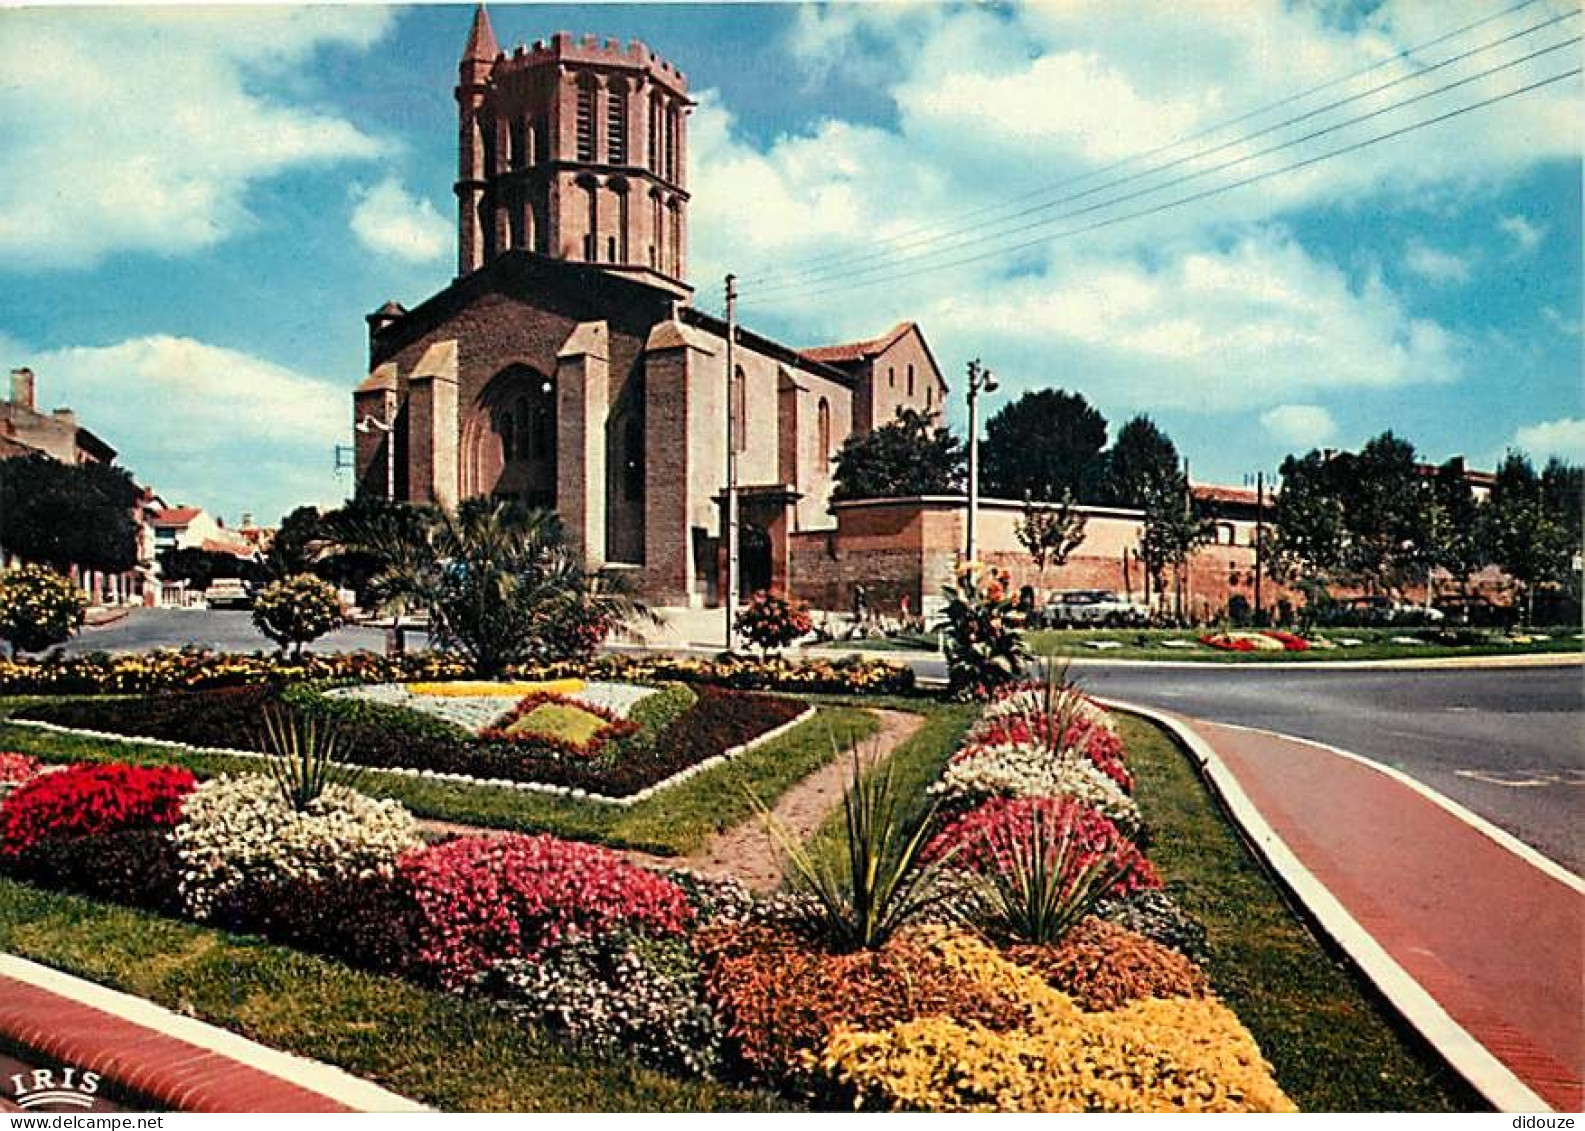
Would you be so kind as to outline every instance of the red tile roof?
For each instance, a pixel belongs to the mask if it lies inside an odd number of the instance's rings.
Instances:
[[[184,526],[190,524],[201,512],[201,508],[193,507],[178,507],[165,510],[153,516],[153,524],[157,526]]]
[[[1193,485],[1192,490],[1194,497],[1203,501],[1254,506],[1258,504],[1259,500],[1257,491],[1249,488],[1211,485]],[[1274,492],[1268,490],[1266,498],[1268,503],[1272,500]]]
[[[206,539],[201,542],[201,547],[204,551],[216,553],[224,553],[239,557],[252,557],[255,548],[245,541],[241,542],[219,541],[210,539]]]
[[[917,328],[912,320],[899,323],[881,337],[853,342],[806,348],[799,351],[806,357],[819,362],[830,364],[860,361],[879,355],[901,338]]]

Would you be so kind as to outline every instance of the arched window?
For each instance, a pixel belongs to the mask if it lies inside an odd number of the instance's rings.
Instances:
[[[738,452],[747,451],[746,437],[748,428],[746,374],[740,365],[735,371],[731,392],[731,411],[733,415],[733,447]]]
[[[661,161],[662,102],[658,92],[652,92],[649,103],[647,168],[658,174],[662,172]]]
[[[649,265],[656,269],[662,269],[661,257],[664,247],[664,208],[659,192],[651,192],[652,213],[651,230],[651,241],[649,247]]]
[[[667,206],[669,214],[667,218],[668,253],[669,269],[672,274],[679,277],[682,275],[682,238],[680,206],[676,199],[672,199]]]
[[[675,111],[669,106],[664,111],[665,116],[664,127],[665,134],[664,141],[664,175],[666,179],[673,182],[677,181],[677,154],[676,150],[677,132],[676,128],[677,122]]]
[[[628,131],[627,86],[620,80],[613,80],[609,86],[607,94],[606,134],[607,162],[614,165],[626,164],[628,160]]]
[[[583,241],[583,256],[586,262],[597,262],[599,257],[598,231],[599,227],[598,202],[598,186],[591,178],[578,181],[579,188],[586,196],[586,224]]]
[[[823,466],[831,460],[831,415],[829,401],[823,397],[818,401],[817,414],[817,428],[818,448]]]
[[[579,80],[576,109],[576,161],[593,164],[596,160],[597,146],[596,94],[595,81],[591,76],[582,76]]]
[[[629,184],[624,178],[613,178],[608,186],[615,197],[616,215],[616,233],[609,237],[608,258],[613,262],[627,264],[630,260],[629,237]]]

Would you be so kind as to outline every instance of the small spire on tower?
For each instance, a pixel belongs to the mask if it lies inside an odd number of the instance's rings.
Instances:
[[[461,59],[465,63],[471,61],[493,62],[500,52],[485,6],[481,3],[477,6],[468,40]]]

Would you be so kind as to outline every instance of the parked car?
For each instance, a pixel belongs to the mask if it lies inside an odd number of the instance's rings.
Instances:
[[[252,603],[252,594],[241,579],[229,578],[218,578],[213,580],[204,594],[207,605],[211,608],[250,608]]]
[[[1433,607],[1442,612],[1447,624],[1471,627],[1508,627],[1514,620],[1518,611],[1509,606],[1499,606],[1482,596],[1449,595],[1437,598]]]
[[[1046,621],[1053,626],[1139,626],[1148,623],[1149,611],[1146,606],[1122,595],[1104,590],[1073,590],[1052,595],[1046,606]]]
[[[1385,596],[1377,595],[1348,598],[1336,602],[1331,618],[1335,624],[1347,625],[1410,627],[1440,624],[1446,617],[1441,610],[1399,600]]]

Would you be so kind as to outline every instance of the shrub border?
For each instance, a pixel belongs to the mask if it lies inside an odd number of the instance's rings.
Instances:
[[[538,782],[483,778],[458,773],[402,767],[371,767],[353,763],[336,763],[348,769],[384,773],[472,786],[484,786],[536,793],[627,808],[646,800],[703,772],[740,756],[786,734],[814,717],[818,708],[807,704],[797,716],[743,743],[695,763],[630,795],[614,797],[573,787]],[[265,753],[231,748],[205,747],[169,740],[64,726],[37,720],[8,718],[8,724],[69,736],[119,742],[131,742],[190,753],[263,760],[269,756]]]

